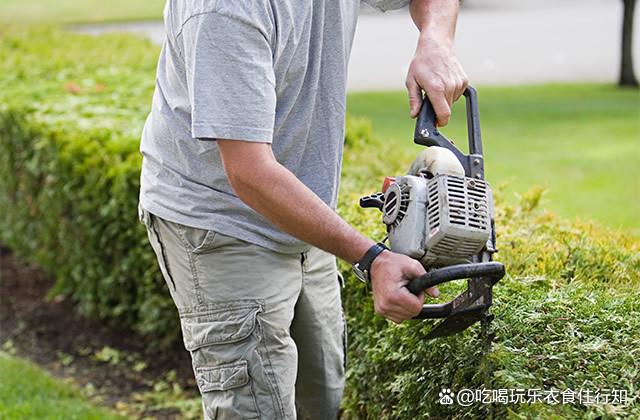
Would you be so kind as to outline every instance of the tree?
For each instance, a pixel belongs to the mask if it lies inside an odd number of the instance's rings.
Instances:
[[[621,86],[630,86],[637,87],[639,86],[638,81],[635,76],[633,66],[632,49],[633,19],[636,0],[623,0],[624,5],[622,34],[622,43],[621,60],[619,84]]]

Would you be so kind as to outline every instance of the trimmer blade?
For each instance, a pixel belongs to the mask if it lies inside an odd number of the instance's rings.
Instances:
[[[439,337],[443,337],[456,334],[466,329],[473,324],[479,321],[483,318],[483,311],[485,308],[481,308],[465,311],[463,310],[452,315],[442,321],[430,331],[426,338],[431,339]]]

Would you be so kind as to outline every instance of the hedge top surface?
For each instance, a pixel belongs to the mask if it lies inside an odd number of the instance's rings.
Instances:
[[[28,28],[9,26],[0,31],[2,46],[0,52],[0,102],[3,109],[18,107],[24,110],[29,110],[32,117],[50,130],[76,137],[84,132],[90,132],[104,142],[119,142],[126,140],[127,146],[119,145],[130,150],[137,144],[127,141],[138,139],[151,102],[158,48],[151,43],[131,36],[117,34],[95,37],[88,35],[73,35],[47,27]]]

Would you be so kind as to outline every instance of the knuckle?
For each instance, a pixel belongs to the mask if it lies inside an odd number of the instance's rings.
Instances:
[[[426,86],[427,84],[427,89],[435,93],[442,93],[445,91],[445,87],[443,82],[439,80],[435,79],[431,79],[427,81]]]
[[[384,313],[381,310],[379,305],[378,304],[374,304],[374,310],[376,314],[380,314],[380,315]]]
[[[385,303],[378,303],[376,312],[381,315],[385,314],[389,312],[389,308],[387,304]]]

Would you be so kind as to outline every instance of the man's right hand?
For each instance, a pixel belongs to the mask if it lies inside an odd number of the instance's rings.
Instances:
[[[383,251],[373,262],[370,272],[374,301],[374,308],[377,313],[396,323],[413,318],[420,313],[424,299],[424,292],[416,296],[405,287],[411,280],[424,274],[426,271],[420,262],[407,256],[389,251]],[[432,297],[439,297],[439,290],[434,287],[426,291]]]

